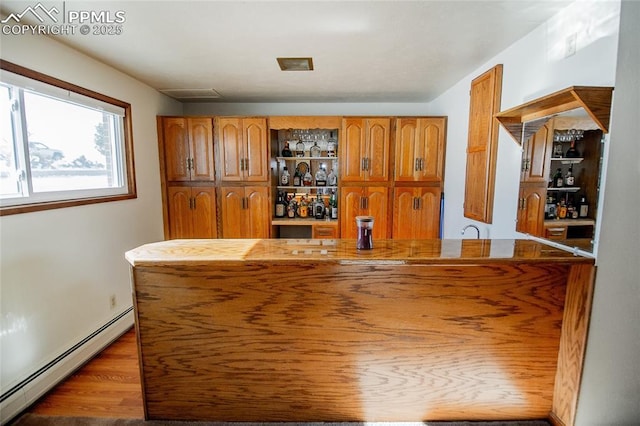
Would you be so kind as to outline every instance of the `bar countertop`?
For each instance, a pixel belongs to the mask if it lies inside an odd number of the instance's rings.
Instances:
[[[126,252],[126,258],[133,267],[183,264],[190,265],[214,262],[262,262],[262,261],[307,263],[398,264],[457,264],[505,262],[510,263],[532,263],[543,262],[575,264],[579,263],[594,264],[593,258],[584,257],[532,240],[512,240],[508,239],[482,240],[375,240],[373,250],[356,250],[355,240],[255,239],[198,239],[194,240],[171,240],[147,244]]]

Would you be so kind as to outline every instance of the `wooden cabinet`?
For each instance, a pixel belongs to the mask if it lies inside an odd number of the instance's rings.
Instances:
[[[164,150],[166,181],[215,181],[213,135],[213,122],[212,118],[163,117],[162,122],[162,135]]]
[[[221,187],[222,238],[270,238],[271,205],[269,199],[269,188],[264,186],[248,186],[244,187]]]
[[[393,229],[392,238],[397,239],[422,239],[439,238],[440,230],[440,205],[441,189],[438,187],[397,187],[394,189],[393,210]]]
[[[316,224],[312,225],[312,238],[317,239],[335,239],[340,238],[337,223],[325,223],[321,224]]]
[[[170,186],[168,190],[169,238],[173,239],[184,238],[217,238],[216,219],[216,205],[215,188],[206,186],[202,187],[178,186]]]
[[[533,135],[523,143],[523,153],[521,167],[521,182],[534,183],[547,183],[550,175],[550,167],[551,151],[553,144],[553,137],[554,135],[552,123],[548,123],[543,126]]]
[[[502,64],[496,66],[474,79],[471,84],[471,91],[467,153],[466,175],[464,209],[464,216],[481,222],[492,223],[494,196],[495,175],[498,140],[498,123],[493,116],[500,110],[502,79]]]
[[[373,237],[383,239],[388,237],[388,188],[384,187],[342,187],[340,197],[340,226],[341,238],[357,238],[356,216],[365,215],[374,216],[374,226]]]
[[[340,142],[340,155],[341,159],[340,178],[342,182],[381,182],[388,181],[389,175],[389,156],[391,119],[387,117],[379,118],[343,118]]]
[[[395,155],[394,180],[400,182],[439,182],[443,180],[444,158],[446,127],[446,117],[434,117],[432,118],[398,118],[396,122],[395,145]]]
[[[544,218],[546,198],[546,184],[521,184],[518,202],[517,218],[516,231],[530,234],[535,236],[544,237]]]
[[[267,182],[269,177],[267,126],[265,118],[234,118],[217,118],[217,124],[218,138],[220,146],[221,165],[221,181],[243,182]]]

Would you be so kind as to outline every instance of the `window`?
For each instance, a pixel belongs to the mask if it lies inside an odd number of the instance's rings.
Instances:
[[[0,61],[0,207],[0,215],[11,214],[92,203],[136,198],[129,104],[4,61]]]

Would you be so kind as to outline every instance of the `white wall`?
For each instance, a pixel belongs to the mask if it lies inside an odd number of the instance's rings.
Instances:
[[[371,115],[428,115],[428,106],[424,103],[216,103],[212,103],[185,103],[184,112],[188,115],[269,115],[273,116],[284,115]]]
[[[444,238],[459,238],[461,229],[467,224],[474,223],[480,227],[482,238],[515,238],[516,202],[518,197],[521,151],[519,146],[504,129],[500,129],[497,161],[495,195],[492,225],[488,225],[464,218],[463,211],[469,108],[469,93],[471,80],[497,64],[504,64],[501,109],[505,110],[541,96],[575,85],[613,86],[615,79],[619,9],[619,2],[594,2],[580,1],[571,5],[541,26],[487,62],[428,105],[431,114],[448,116],[447,150],[446,154]],[[566,36],[574,32],[578,34],[577,52],[574,56],[563,57]]]
[[[598,268],[583,379],[578,408],[577,425],[640,425],[640,224],[638,217],[640,206],[640,145],[638,141],[640,112],[640,80],[637,73],[640,68],[640,2],[633,1],[622,2],[618,61],[610,137],[611,141],[604,207],[602,213],[602,231],[601,242],[598,252]]]
[[[134,150],[138,199],[0,217],[1,270],[0,275],[0,353],[1,389],[3,393],[48,362],[132,305],[128,266],[124,258],[124,252],[141,244],[163,239],[160,181],[157,143],[156,114],[182,114],[182,105],[129,77],[109,67],[46,37],[18,36],[2,36],[2,59],[24,66],[130,103],[132,107]],[[111,310],[109,300],[111,295],[116,295],[117,307]]]

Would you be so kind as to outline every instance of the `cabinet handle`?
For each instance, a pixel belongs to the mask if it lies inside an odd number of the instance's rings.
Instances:
[[[420,169],[418,170],[423,171],[424,169],[424,165],[425,161],[424,158],[420,158]]]
[[[197,199],[194,196],[193,201],[193,210],[196,210],[197,207],[196,206]]]
[[[531,160],[529,159],[523,159],[521,171],[525,172],[529,171],[530,167],[530,164]]]
[[[361,171],[365,171],[366,169],[366,158],[363,157],[361,160]]]
[[[247,197],[243,197],[243,209],[248,209],[249,201]]]
[[[526,200],[524,197],[520,199],[520,208],[521,210],[525,210],[526,206]]]
[[[246,159],[245,157],[244,162],[245,160],[245,165],[244,169],[245,171],[249,170],[249,159]]]
[[[414,171],[419,171],[419,166],[420,168],[419,162],[419,158],[415,158]]]

